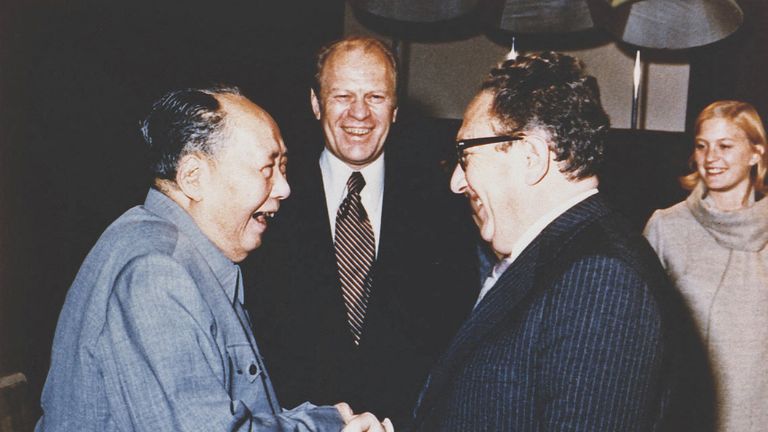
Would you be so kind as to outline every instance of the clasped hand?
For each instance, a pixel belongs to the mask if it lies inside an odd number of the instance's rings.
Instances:
[[[359,414],[355,414],[347,403],[342,402],[335,405],[346,425],[341,432],[394,432],[394,428],[390,420],[387,418],[380,422],[375,415],[368,412]]]

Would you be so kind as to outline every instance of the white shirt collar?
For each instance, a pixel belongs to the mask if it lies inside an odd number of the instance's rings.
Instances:
[[[558,217],[577,204],[598,192],[598,188],[591,188],[566,200],[546,213],[528,228],[515,243],[510,254],[495,265],[491,273],[486,279],[482,287],[475,306],[480,303],[482,299],[495,284],[499,278],[533,240],[553,221]]]
[[[332,237],[335,235],[335,223],[336,215],[339,206],[346,196],[347,192],[347,181],[354,170],[334,155],[325,147],[319,157],[319,164],[321,171]],[[376,247],[378,251],[381,223],[381,211],[383,199],[385,168],[383,152],[374,162],[359,170],[365,179],[366,184],[360,194],[362,202],[371,222],[374,233]]]

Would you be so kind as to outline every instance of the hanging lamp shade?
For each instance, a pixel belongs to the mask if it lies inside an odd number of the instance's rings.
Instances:
[[[438,22],[457,18],[472,11],[481,0],[350,0],[353,7],[379,17],[405,22],[424,23]]]
[[[592,16],[596,24],[605,29],[619,39],[635,46],[657,49],[685,49],[709,44],[725,38],[737,30],[743,21],[743,12],[734,0],[644,0],[612,8],[602,0],[589,0],[592,7]]]
[[[531,34],[556,33],[564,33],[585,30],[594,27],[589,6],[585,0],[506,0],[503,6],[499,20],[498,27],[503,30],[516,33]]]

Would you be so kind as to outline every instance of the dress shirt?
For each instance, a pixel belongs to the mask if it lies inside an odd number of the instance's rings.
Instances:
[[[326,148],[322,151],[319,161],[322,177],[332,237],[335,238],[335,222],[338,209],[347,194],[347,181],[354,170],[349,167]],[[373,228],[376,251],[378,251],[381,223],[381,212],[384,188],[384,154],[383,154],[373,162],[360,170],[366,183],[360,194],[361,200]]]
[[[496,264],[490,274],[484,282],[475,305],[475,308],[481,302],[484,297],[496,283],[498,279],[531,242],[553,221],[558,217],[577,204],[598,192],[598,188],[593,188],[578,194],[555,207],[541,217],[527,229],[515,243],[510,254]]]
[[[343,424],[335,407],[316,407],[306,404],[289,411],[280,408],[242,305],[243,293],[239,269],[200,230],[188,213],[161,192],[150,190],[144,205],[129,210],[108,228],[88,255],[68,293],[57,327],[52,354],[52,360],[42,399],[43,416],[36,426],[36,431],[228,431],[339,430]]]

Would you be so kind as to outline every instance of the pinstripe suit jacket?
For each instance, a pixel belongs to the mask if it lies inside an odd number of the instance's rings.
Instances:
[[[430,431],[539,431],[548,430],[596,431],[711,430],[709,381],[702,351],[680,298],[670,287],[654,253],[639,235],[623,227],[620,219],[604,205],[599,194],[582,201],[551,223],[504,273],[466,321],[430,375],[414,412],[416,429]]]

